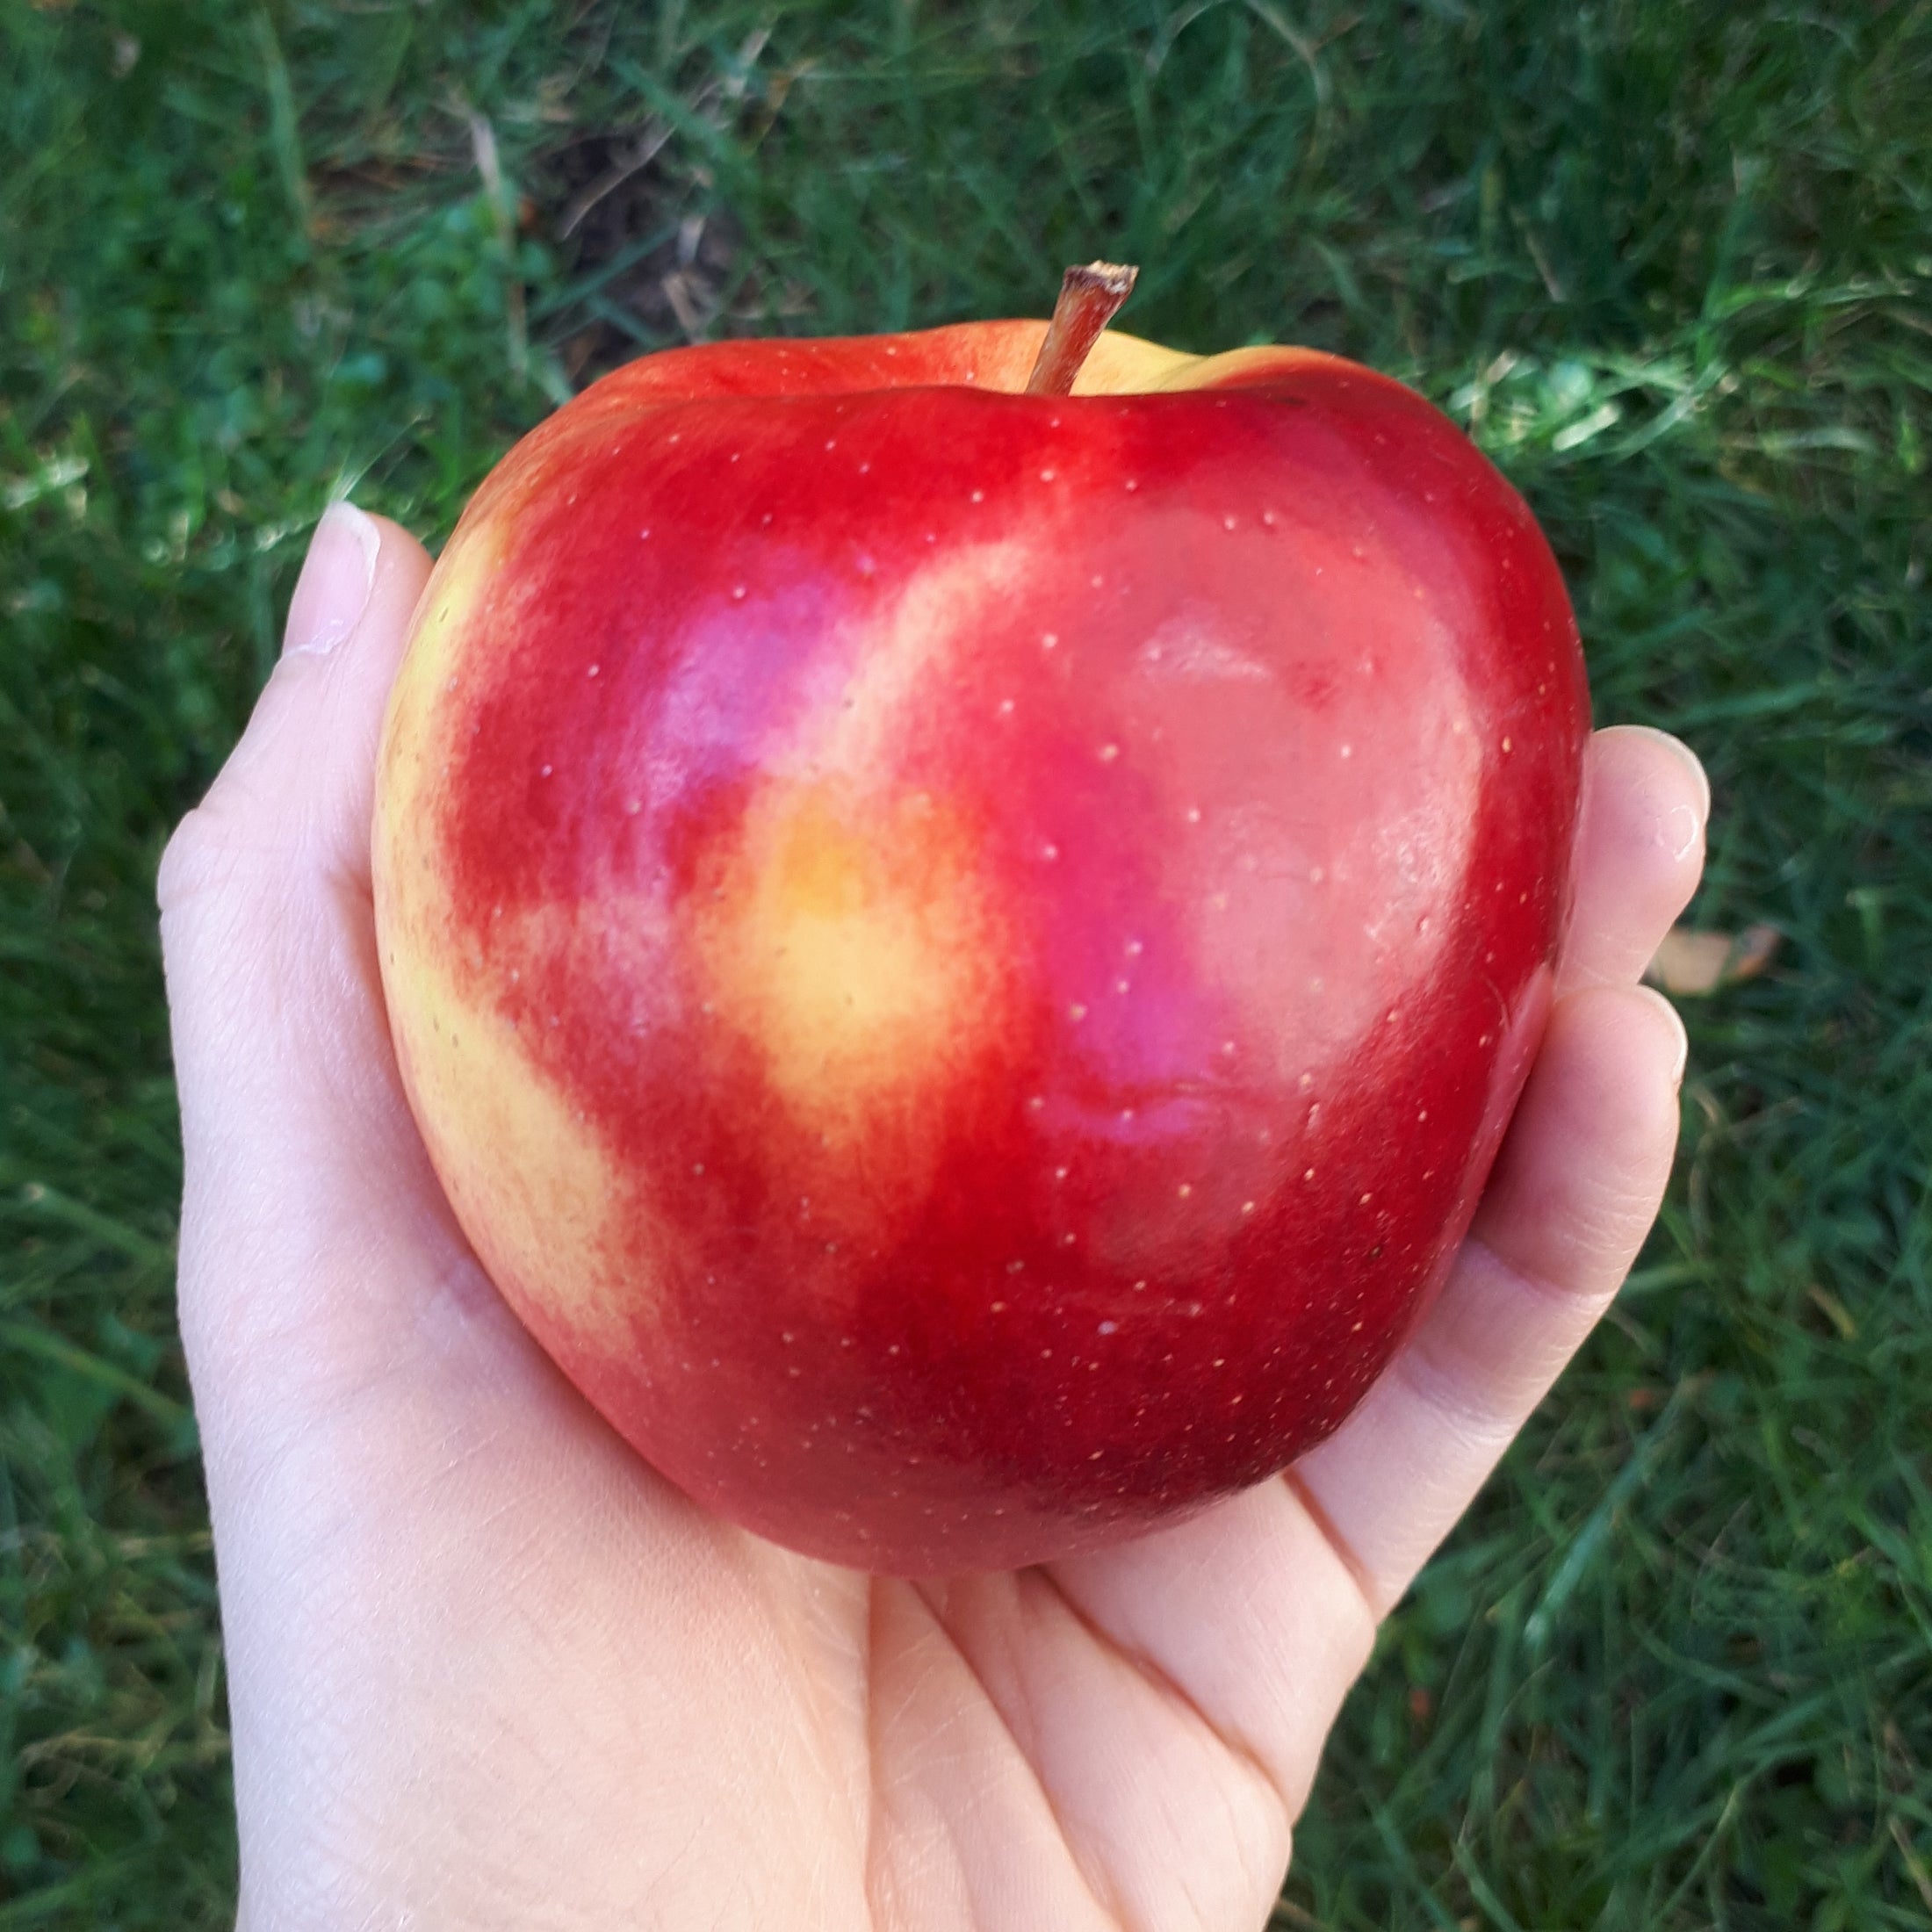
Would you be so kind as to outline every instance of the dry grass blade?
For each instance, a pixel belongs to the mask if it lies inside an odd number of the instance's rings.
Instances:
[[[559,238],[568,238],[603,198],[651,164],[671,139],[673,130],[667,123],[648,123],[635,146],[569,204],[558,225]],[[717,89],[708,90],[715,99]]]

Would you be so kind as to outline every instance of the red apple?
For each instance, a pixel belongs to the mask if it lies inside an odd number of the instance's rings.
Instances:
[[[381,965],[406,1087],[455,1212],[499,1288],[570,1378],[648,1461],[708,1508],[813,1555],[895,1573],[1017,1565],[1120,1538],[1270,1475],[1337,1426],[1426,1305],[1466,1228],[1540,1030],[1567,886],[1588,704],[1575,628],[1556,566],[1525,505],[1453,425],[1399,383],[1338,358],[1286,347],[1196,358],[1109,332],[1080,365],[1073,395],[1022,393],[1047,325],[1015,320],[854,340],[745,342],[652,355],[602,380],[516,445],[475,495],[424,594],[381,750],[373,863]]]

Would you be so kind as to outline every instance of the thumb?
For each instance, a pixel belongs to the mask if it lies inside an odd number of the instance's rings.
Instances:
[[[162,861],[159,882],[164,940],[191,934],[222,905],[262,897],[302,897],[321,874],[348,867],[350,878],[366,879],[369,817],[375,752],[383,709],[430,563],[421,545],[400,527],[337,501],[321,518],[290,604],[283,652],[241,739],[202,804],[180,825]]]
[[[162,936],[182,1120],[184,1178],[178,1296],[183,1338],[212,1460],[225,1422],[246,1395],[276,1406],[289,1396],[288,1374],[349,1369],[332,1338],[355,1331],[354,1303],[378,1291],[371,1256],[396,1234],[396,1215],[441,1202],[400,1090],[384,1017],[370,908],[369,851],[374,764],[384,707],[430,562],[402,529],[340,502],[321,519],[291,605],[284,651],[241,739],[201,805],[185,818],[165,852],[158,883]]]

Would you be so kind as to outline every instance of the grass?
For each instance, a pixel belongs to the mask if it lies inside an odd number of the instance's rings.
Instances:
[[[169,1300],[178,1159],[150,897],[162,840],[216,768],[265,669],[309,524],[342,488],[438,537],[506,443],[604,366],[695,332],[855,330],[1042,308],[1064,262],[1101,252],[1144,264],[1132,327],[1192,348],[1287,335],[1357,355],[1415,381],[1460,416],[1532,497],[1574,584],[1601,719],[1665,723],[1704,752],[1718,798],[1703,923],[1776,922],[1786,941],[1767,975],[1694,1004],[1685,1149],[1661,1227],[1613,1316],[1387,1633],[1338,1728],[1278,1922],[1333,1928],[1921,1928],[1932,1915],[1932,648],[1924,580],[1932,534],[1932,11],[1924,0],[1799,7],[1661,0],[660,0],[660,4],[9,0],[0,25],[0,1928],[199,1928],[233,1914],[220,1641],[203,1503]]]

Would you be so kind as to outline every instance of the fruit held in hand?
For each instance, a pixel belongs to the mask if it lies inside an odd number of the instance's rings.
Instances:
[[[1454,426],[1399,384],[1342,360],[1287,348],[1195,358],[1109,332],[1026,393],[1045,325],[1005,321],[847,341],[745,342],[650,356],[603,379],[515,446],[478,493],[435,572],[392,703],[379,766],[374,860],[380,960],[401,1070],[436,1167],[478,1255],[531,1331],[622,1435],[702,1504],[801,1550],[884,1571],[1010,1566],[1117,1538],[1268,1475],[1337,1425],[1427,1301],[1466,1226],[1539,1033],[1567,883],[1588,708],[1575,629],[1555,565],[1526,508]]]

